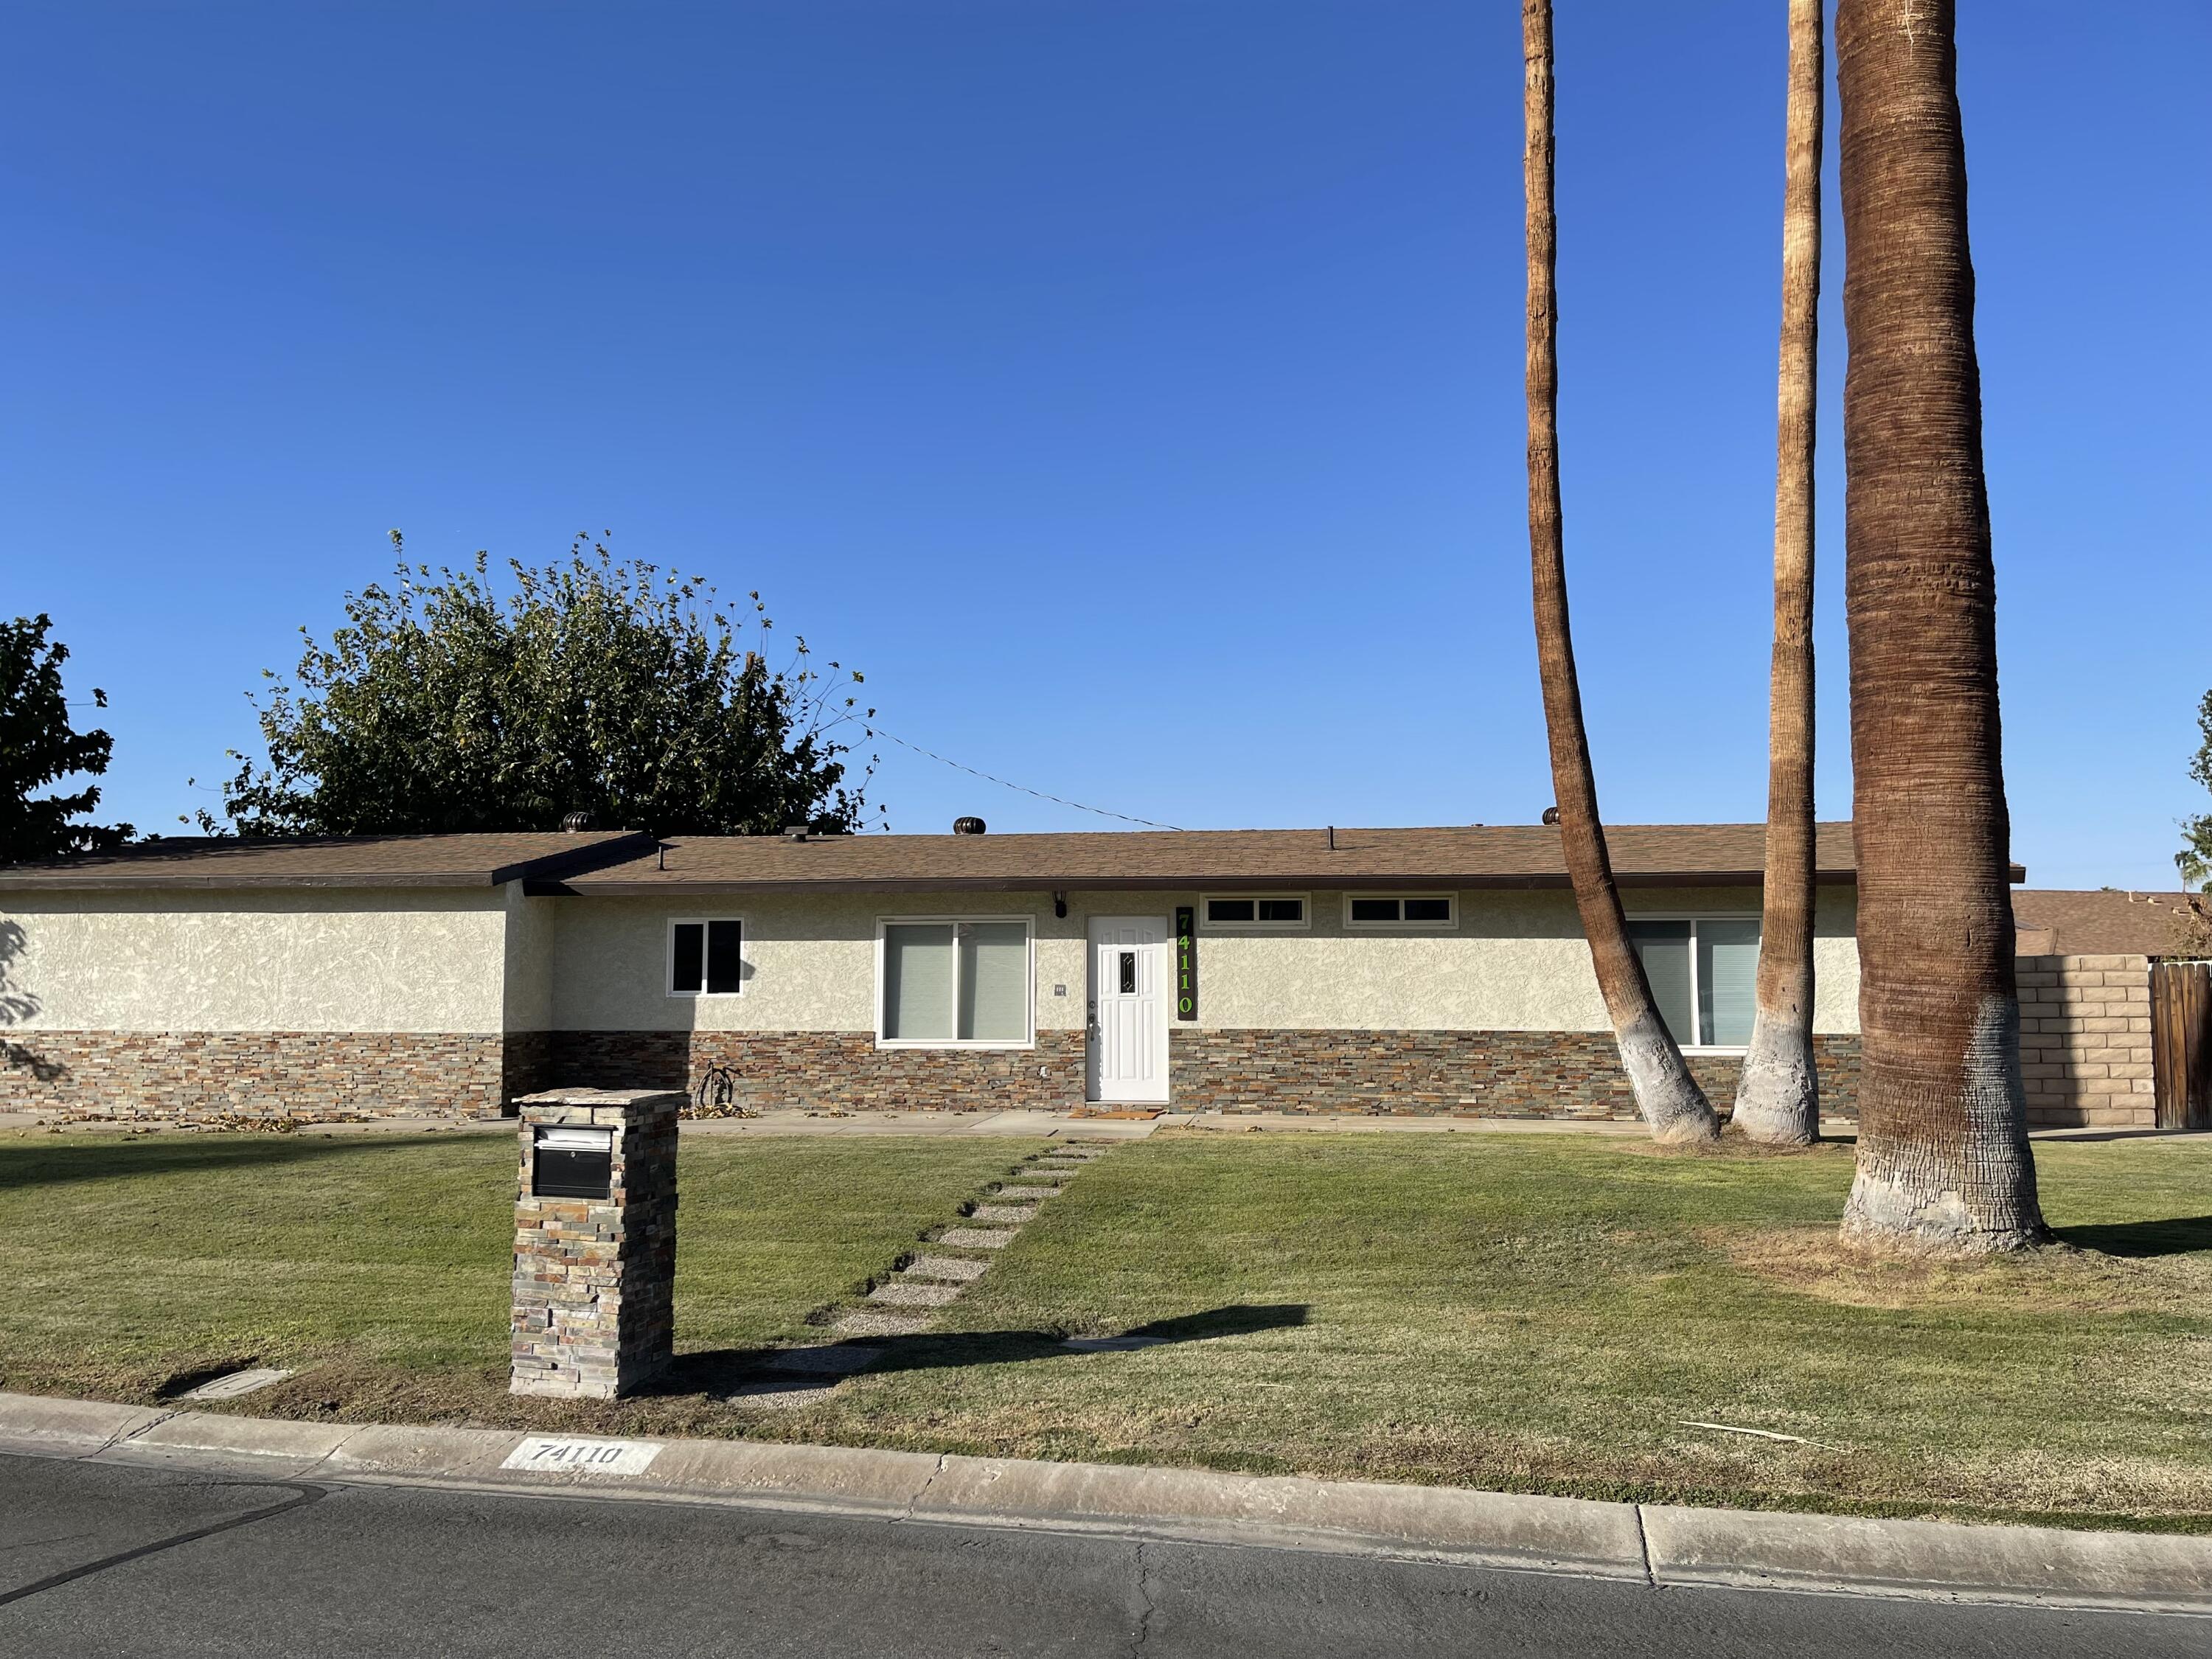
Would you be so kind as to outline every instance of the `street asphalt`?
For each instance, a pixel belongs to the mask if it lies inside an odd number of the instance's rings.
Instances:
[[[706,1505],[228,1479],[199,1473],[0,1455],[0,1656],[162,1655],[535,1656],[732,1655],[848,1659],[854,1656],[1378,1656],[1875,1655],[1906,1650],[1962,1658],[2202,1655],[2212,1650],[2212,1620],[1642,1584],[1254,1547],[1183,1544]]]

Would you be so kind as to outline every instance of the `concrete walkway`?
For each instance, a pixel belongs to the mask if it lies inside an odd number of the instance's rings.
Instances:
[[[981,1279],[1044,1204],[1060,1197],[1092,1163],[1105,1156],[1113,1142],[1068,1136],[1018,1163],[978,1200],[970,1201],[873,1284],[864,1304],[847,1309],[830,1324],[836,1341],[774,1351],[762,1363],[775,1376],[742,1384],[726,1397],[732,1404],[768,1408],[805,1407],[827,1398],[850,1378],[872,1368],[884,1355],[879,1339],[912,1337],[931,1330],[939,1315]],[[1152,1346],[1150,1338],[1115,1339],[1122,1346]],[[1079,1340],[1062,1345],[1074,1350],[1087,1346]]]
[[[204,1472],[314,1488],[382,1484],[721,1504],[949,1524],[1281,1548],[1382,1559],[1511,1568],[1653,1586],[1728,1586],[2212,1616],[2212,1538],[1699,1509],[1299,1478],[720,1440],[614,1440],[501,1431],[306,1422],[0,1394],[0,1453]],[[578,1445],[617,1449],[594,1474]]]

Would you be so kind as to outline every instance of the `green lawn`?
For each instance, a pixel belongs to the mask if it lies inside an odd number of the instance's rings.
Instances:
[[[514,1401],[502,1394],[510,1149],[503,1140],[46,1136],[0,1141],[0,1224],[18,1279],[0,1310],[0,1387],[143,1398],[173,1373],[246,1358],[310,1367],[240,1410],[731,1434],[1090,1460],[1122,1460],[1681,1501],[2212,1526],[2212,1141],[2039,1145],[2047,1215],[2077,1249],[2018,1262],[1869,1265],[1834,1246],[1850,1152],[1667,1154],[1610,1138],[1468,1135],[1164,1136],[1115,1151],[1053,1201],[933,1336],[892,1343],[886,1364],[814,1407],[773,1413],[717,1403],[697,1390],[742,1359],[695,1356],[667,1394],[611,1407]],[[686,1140],[678,1346],[722,1352],[804,1335],[808,1312],[850,1294],[1034,1145],[985,1140]],[[1142,1352],[1067,1354],[1045,1338],[1152,1328],[1177,1340]],[[1690,1419],[1802,1436],[1802,1446],[1685,1427]]]
[[[0,1389],[146,1400],[174,1379],[249,1362],[301,1369],[298,1380],[239,1407],[259,1413],[486,1422],[559,1420],[562,1407],[511,1402],[504,1394],[516,1152],[508,1136],[291,1136],[167,1133],[137,1139],[90,1133],[0,1138],[0,1225],[12,1293],[0,1299]],[[808,1316],[859,1291],[1038,1143],[902,1138],[890,1140],[686,1139],[682,1147],[678,1292],[680,1348],[706,1354],[811,1339]],[[712,1433],[728,1413],[678,1397],[660,1403],[666,1428]]]

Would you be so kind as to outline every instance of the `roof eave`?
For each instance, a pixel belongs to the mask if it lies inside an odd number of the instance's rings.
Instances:
[[[641,877],[528,880],[524,891],[540,896],[628,897],[685,895],[732,896],[835,891],[900,892],[1212,891],[1307,890],[1403,890],[1428,886],[1462,890],[1522,890],[1565,889],[1571,885],[1564,873],[1350,875],[1327,872],[1251,877],[1104,877],[1091,875],[1003,878],[842,878],[832,875],[761,880],[695,879],[671,872]],[[1756,870],[1616,874],[1618,885],[1629,888],[1686,888],[1762,884],[1763,873]],[[1816,872],[1815,881],[1821,885],[1853,885],[1856,873],[1846,869]]]
[[[635,831],[592,840],[587,845],[483,869],[421,872],[334,872],[307,873],[187,872],[177,870],[134,872],[118,866],[78,872],[49,870],[0,872],[0,892],[170,890],[203,891],[298,889],[335,890],[494,889],[514,880],[548,880],[635,859],[658,844],[653,835]]]

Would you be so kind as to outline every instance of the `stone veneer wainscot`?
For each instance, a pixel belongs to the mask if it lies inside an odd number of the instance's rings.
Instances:
[[[666,1367],[672,1356],[677,1205],[678,1113],[684,1097],[672,1091],[562,1091],[531,1096],[521,1102],[511,1324],[511,1393],[529,1395],[612,1399],[628,1394]],[[552,1125],[604,1129],[611,1134],[611,1182],[605,1200],[535,1195],[533,1145],[537,1129]]]

